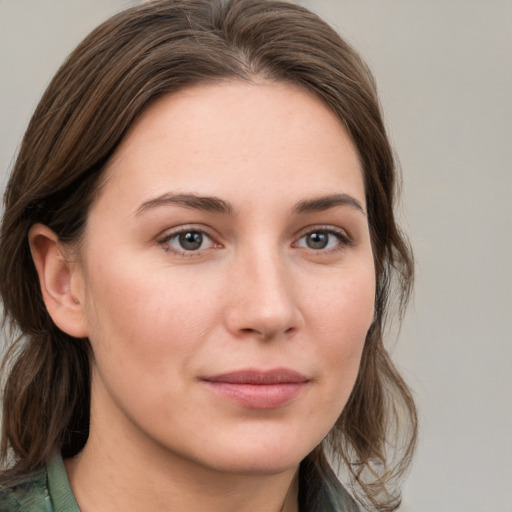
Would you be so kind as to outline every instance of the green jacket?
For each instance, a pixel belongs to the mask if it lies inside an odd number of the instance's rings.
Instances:
[[[59,453],[46,467],[22,482],[6,490],[0,489],[0,512],[81,512],[70,486],[63,460]],[[315,471],[306,471],[306,464],[302,464],[299,479],[299,504],[300,512],[355,512],[359,510],[352,499],[341,485],[332,489],[322,484],[319,478],[315,478]]]
[[[0,512],[81,512],[70,487],[63,461],[59,453],[46,467],[26,480],[7,491],[0,490]]]

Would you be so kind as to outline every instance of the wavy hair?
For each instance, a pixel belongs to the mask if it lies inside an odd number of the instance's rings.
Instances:
[[[5,211],[0,232],[0,290],[4,312],[4,324],[11,342],[3,363],[3,423],[0,454],[4,469],[0,480],[25,475],[47,463],[57,449],[67,458],[81,451],[88,437],[90,394],[90,346],[87,339],[74,339],[57,328],[46,311],[28,244],[28,231],[34,223],[44,223],[64,241],[79,241],[105,167],[134,121],[158,98],[196,84],[215,83],[229,79],[252,81],[260,78],[298,85],[313,93],[337,115],[355,144],[362,164],[377,283],[375,317],[364,346],[358,378],[345,409],[324,442],[307,457],[325,483],[335,488],[339,484],[326,459],[331,456],[345,466],[354,494],[365,506],[381,511],[393,511],[400,503],[399,479],[407,469],[414,450],[417,425],[416,412],[411,393],[390,360],[383,342],[386,316],[400,317],[409,298],[413,276],[413,257],[409,246],[394,217],[398,178],[394,157],[384,126],[373,77],[362,59],[337,33],[316,15],[292,3],[269,0],[157,0],[120,12],[98,27],[73,51],[48,86],[27,128],[4,198]]]

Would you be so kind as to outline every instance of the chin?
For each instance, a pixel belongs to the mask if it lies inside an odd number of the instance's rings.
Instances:
[[[213,468],[220,472],[230,473],[245,476],[270,476],[280,474],[293,469],[297,468],[301,461],[305,457],[284,457],[279,454],[270,454],[262,453],[258,455],[237,457],[235,460],[231,459],[217,460]]]
[[[321,440],[316,438],[307,443],[302,434],[302,439],[292,442],[295,435],[291,434],[285,439],[279,439],[269,440],[270,436],[257,439],[244,439],[237,443],[220,443],[216,446],[211,446],[207,453],[203,452],[202,456],[203,464],[207,457],[210,461],[210,467],[218,471],[243,475],[273,475],[282,473],[298,466],[303,459],[316,447]],[[223,448],[221,450],[214,448]]]

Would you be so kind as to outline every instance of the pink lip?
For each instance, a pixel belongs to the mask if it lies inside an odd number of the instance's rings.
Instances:
[[[201,379],[214,391],[236,402],[245,407],[257,409],[271,409],[281,407],[292,401],[309,383],[309,378],[295,371],[283,368],[279,368],[268,371],[252,370],[242,370],[206,377]]]

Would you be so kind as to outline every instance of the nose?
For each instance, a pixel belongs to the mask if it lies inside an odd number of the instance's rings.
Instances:
[[[226,313],[226,321],[228,330],[238,337],[251,335],[264,340],[268,340],[291,335],[301,328],[303,321],[297,289],[297,285],[285,260],[269,251],[261,251],[260,254],[254,254],[247,258],[242,258],[233,266],[230,275],[230,280],[228,305]]]

